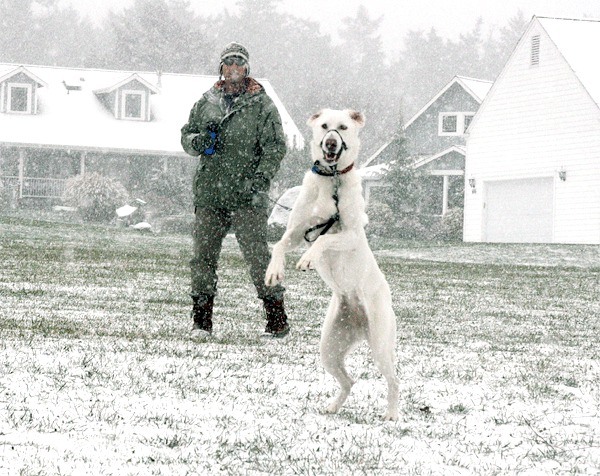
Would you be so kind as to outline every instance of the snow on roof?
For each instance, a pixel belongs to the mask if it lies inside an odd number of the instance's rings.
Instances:
[[[14,144],[105,151],[129,151],[137,153],[168,155],[185,155],[180,144],[180,129],[187,122],[191,106],[218,80],[216,76],[161,73],[159,78],[158,73],[34,66],[23,66],[12,64],[0,64],[0,78],[7,79],[22,68],[41,81],[43,86],[38,89],[38,114],[0,114],[0,142]],[[126,84],[128,79],[137,79],[144,84],[152,86],[157,93],[150,96],[152,121],[118,120],[100,101],[96,95],[98,91],[110,91],[117,85]],[[267,79],[259,79],[280,112],[289,148],[303,148],[304,140],[299,130]],[[67,90],[66,85],[82,88],[79,90]]]
[[[370,166],[365,166],[358,169],[359,174],[363,180],[368,180],[377,181],[382,179],[385,175],[389,169],[390,164],[380,164],[376,165]]]
[[[458,82],[480,103],[484,100],[493,83],[492,81],[478,79],[474,78],[470,78],[461,76],[456,76]]]
[[[535,17],[547,33],[597,105],[600,106],[600,56],[594,50],[600,43],[600,19],[576,19],[541,17]]]
[[[0,65],[0,82],[1,82],[17,74],[22,73],[28,76],[40,86],[47,86],[47,84],[41,79],[32,73],[22,66],[15,68],[14,65],[10,67],[5,67],[8,65]]]
[[[456,144],[449,147],[444,150],[432,155],[421,157],[413,164],[413,168],[419,168],[445,156],[450,153],[455,152],[464,156],[466,156],[466,147],[460,144]]]
[[[480,104],[486,96],[494,82],[491,81],[465,77],[457,75],[448,83],[421,109],[403,126],[406,129],[448,90],[452,85],[458,84]]]

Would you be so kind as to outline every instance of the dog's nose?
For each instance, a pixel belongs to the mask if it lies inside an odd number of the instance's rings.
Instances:
[[[330,137],[326,139],[325,144],[326,149],[330,151],[334,151],[337,150],[338,144],[336,139],[332,137]]]

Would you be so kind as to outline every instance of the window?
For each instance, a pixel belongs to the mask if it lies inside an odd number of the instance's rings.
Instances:
[[[539,65],[540,55],[540,35],[536,35],[532,37],[531,42],[531,51],[530,62],[531,66],[535,66]]]
[[[442,118],[442,132],[445,133],[456,133],[457,131],[457,116],[455,115],[444,115]]]
[[[126,90],[122,92],[121,103],[121,119],[141,120],[145,120],[145,93],[141,91]]]
[[[32,110],[32,84],[12,83],[8,83],[8,99],[7,104],[8,112],[30,114]]]
[[[439,117],[438,134],[441,136],[460,136],[464,135],[473,118],[474,114],[473,112],[447,112],[443,113],[440,113]]]
[[[475,115],[469,114],[465,114],[464,117],[464,126],[463,131],[465,134],[467,130],[474,116]]]

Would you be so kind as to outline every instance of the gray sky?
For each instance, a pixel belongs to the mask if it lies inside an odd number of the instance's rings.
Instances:
[[[335,38],[343,17],[355,15],[358,5],[366,5],[372,17],[384,16],[381,30],[386,52],[390,55],[402,48],[402,39],[409,30],[428,30],[434,26],[440,35],[452,39],[473,28],[477,19],[482,16],[487,28],[506,24],[507,20],[521,10],[528,20],[532,15],[582,18],[587,17],[600,18],[600,0],[397,0],[283,0],[281,8],[298,16],[318,21],[321,26],[321,31]],[[134,0],[60,0],[64,3],[70,3],[90,17],[101,19],[109,9],[121,9],[132,4]],[[225,8],[235,12],[236,0],[191,0],[192,7],[198,12],[217,13]]]

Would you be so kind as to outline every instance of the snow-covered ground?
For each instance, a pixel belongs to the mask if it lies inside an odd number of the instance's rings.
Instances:
[[[215,337],[196,341],[189,336],[187,267],[189,239],[138,234],[133,231],[30,223],[0,219],[0,475],[68,475],[306,474],[598,474],[600,463],[600,305],[598,301],[600,258],[598,247],[527,245],[452,245],[383,249],[375,252],[392,288],[398,320],[398,372],[401,382],[399,423],[380,421],[385,407],[385,385],[363,345],[347,361],[358,382],[339,416],[325,415],[321,410],[337,388],[318,363],[320,323],[330,294],[315,274],[295,272],[289,263],[286,297],[294,331],[284,340],[261,339],[262,315],[234,238],[227,238],[220,266],[220,293],[216,300]]]

